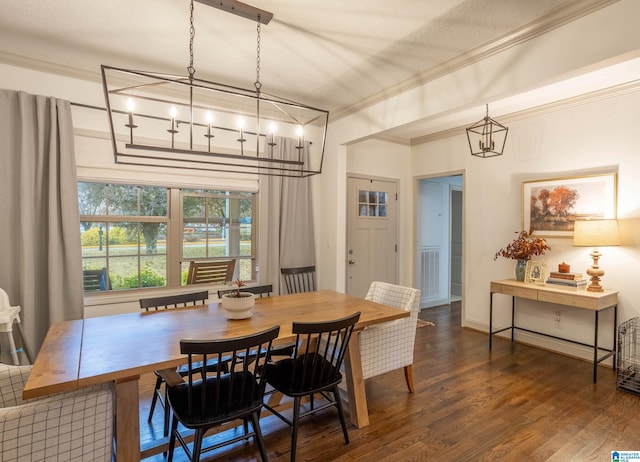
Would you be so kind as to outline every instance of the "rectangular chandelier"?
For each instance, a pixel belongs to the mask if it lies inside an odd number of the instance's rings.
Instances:
[[[125,69],[102,65],[102,78],[115,162],[121,164],[195,170],[291,177],[305,177],[321,173],[329,112],[264,93],[207,81],[190,76],[178,76]]]

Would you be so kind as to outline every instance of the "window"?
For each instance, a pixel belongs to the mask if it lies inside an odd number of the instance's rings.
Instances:
[[[181,275],[182,284],[186,281],[189,261],[194,260],[212,260],[231,257],[237,260],[237,273],[242,280],[255,280],[253,217],[254,213],[254,195],[250,193],[237,193],[216,191],[194,190],[182,190],[182,199],[183,242],[182,251],[183,261]]]
[[[85,291],[109,291],[155,287],[177,286],[185,284],[190,260],[236,259],[236,276],[246,280],[255,279],[255,239],[254,235],[255,193],[201,190],[185,190],[164,187],[78,182],[84,285]],[[180,210],[170,210],[170,204],[181,204]]]
[[[358,190],[358,217],[387,217],[387,192],[379,191]]]

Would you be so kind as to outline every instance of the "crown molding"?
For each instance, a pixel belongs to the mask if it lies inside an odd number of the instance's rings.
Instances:
[[[50,62],[28,57],[0,51],[0,63],[47,73],[93,82],[100,82],[101,78],[100,70],[93,71],[85,70],[73,67]]]
[[[481,45],[471,50],[412,77],[394,86],[385,89],[355,104],[332,112],[333,121],[346,117],[385,100],[413,89],[482,60],[521,44],[608,6],[618,2],[620,0],[577,0],[572,3],[556,9],[544,16],[498,39]]]

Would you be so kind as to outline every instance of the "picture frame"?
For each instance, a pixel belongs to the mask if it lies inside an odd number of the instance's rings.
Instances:
[[[528,260],[526,266],[524,283],[534,283],[543,284],[545,281],[548,273],[546,261]]]
[[[617,184],[617,173],[607,173],[584,176],[575,176],[527,181],[522,183],[522,220],[523,230],[533,230],[539,237],[572,237],[575,220],[592,219],[609,219],[616,218]]]

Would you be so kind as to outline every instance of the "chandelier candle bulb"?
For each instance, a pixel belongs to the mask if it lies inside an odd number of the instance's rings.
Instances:
[[[304,139],[303,136],[303,129],[301,125],[300,124],[297,128],[297,132],[298,140],[297,148],[301,149],[303,146]]]
[[[275,125],[272,121],[269,126],[269,141],[268,143],[270,146],[274,146],[275,144],[274,138],[275,130]]]
[[[242,117],[238,117],[237,122],[237,124],[239,132],[239,138],[236,140],[240,142],[240,143],[244,143],[246,140],[244,137],[243,128],[244,130],[244,120]]]
[[[135,104],[133,99],[130,96],[127,100],[126,105],[128,113],[128,122],[125,126],[129,128],[130,136],[130,143],[133,144],[133,129],[138,127],[134,124],[133,117],[133,112],[135,108]]]
[[[213,116],[210,111],[207,111],[205,115],[205,119],[207,123],[207,132],[204,136],[207,138],[208,142],[208,147],[207,151],[211,153],[211,138],[215,137],[216,136],[212,134],[212,130]]]
[[[134,125],[133,118],[133,112],[135,108],[135,104],[133,98],[129,97],[126,103],[128,114],[128,123],[126,126],[130,128],[135,128],[136,126]]]
[[[175,121],[177,114],[177,108],[173,105],[172,105],[169,112],[171,117],[170,124],[170,128],[169,133],[175,134],[178,131],[175,128]]]

